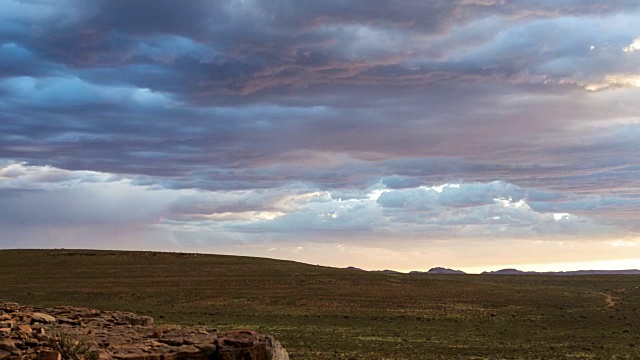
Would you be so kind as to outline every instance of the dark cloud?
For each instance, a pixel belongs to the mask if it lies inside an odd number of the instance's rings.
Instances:
[[[177,233],[198,243],[215,233],[227,241],[257,240],[260,233],[351,234],[433,234],[466,237],[532,238],[635,233],[633,217],[639,207],[637,101],[640,85],[640,54],[632,45],[640,35],[638,2],[633,1],[604,4],[594,1],[303,1],[71,1],[58,4],[4,0],[0,20],[0,195],[14,211],[0,211],[4,224],[67,225],[71,227],[143,224],[141,228],[171,243]],[[64,212],[43,211],[70,202]]]
[[[94,1],[67,4],[66,12],[45,4],[21,5],[10,0],[6,18],[12,25],[0,34],[44,59],[71,67],[74,72],[93,80],[126,82],[157,91],[173,92],[192,101],[214,103],[221,97],[259,93],[259,98],[274,92],[287,96],[292,91],[325,84],[364,86],[378,84],[402,86],[422,86],[435,83],[498,78],[522,81],[522,73],[566,76],[575,72],[568,69],[558,71],[558,59],[587,58],[590,37],[581,28],[598,22],[580,18],[563,20],[568,26],[556,19],[593,14],[614,14],[635,9],[635,4],[604,5],[595,3],[525,4],[444,1],[427,3],[403,2],[292,2],[193,1],[188,3],[163,1],[110,2]],[[627,40],[625,36],[608,39],[597,33],[599,42],[615,46]],[[551,36],[559,30],[571,31],[565,39],[553,40]],[[462,56],[449,49],[462,50]],[[503,32],[504,27],[510,27],[513,31]],[[544,74],[538,68],[548,66]],[[492,27],[491,21],[502,25]]]

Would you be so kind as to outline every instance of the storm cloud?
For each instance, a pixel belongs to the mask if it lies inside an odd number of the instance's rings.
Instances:
[[[640,7],[637,2],[555,1],[240,1],[28,1],[0,0],[0,226],[2,247],[71,246],[207,250],[225,249],[286,249],[284,257],[299,258],[311,245],[380,249],[397,255],[420,248],[459,249],[460,245],[510,248],[523,241],[550,243],[569,242],[578,249],[572,262],[598,258],[593,254],[581,256],[579,249],[623,239],[625,244],[639,245],[636,220],[640,207],[640,124],[637,101],[640,96]]]

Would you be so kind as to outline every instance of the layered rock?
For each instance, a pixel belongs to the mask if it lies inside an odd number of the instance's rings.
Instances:
[[[153,318],[126,312],[100,310],[62,306],[50,308],[39,308],[0,301],[0,360],[75,360],[67,351],[69,347],[82,350],[79,359],[121,360],[289,360],[287,352],[274,338],[249,330],[220,332],[215,329],[201,328],[190,328],[166,325],[155,326]]]

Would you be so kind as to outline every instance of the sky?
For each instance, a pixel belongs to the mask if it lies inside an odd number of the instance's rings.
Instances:
[[[558,0],[554,1],[267,0],[190,1],[0,0],[0,248],[80,248],[179,251],[261,256],[332,266],[421,271],[437,266],[476,271],[515,267],[525,270],[558,270],[640,268],[640,35],[640,3],[633,1]]]

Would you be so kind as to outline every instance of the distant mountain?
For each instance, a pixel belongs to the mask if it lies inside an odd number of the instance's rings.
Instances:
[[[447,268],[439,267],[435,267],[430,269],[427,273],[430,274],[461,274],[459,275],[467,274],[464,271]]]
[[[627,270],[585,270],[558,272],[548,272],[544,274],[559,275],[640,275],[640,269],[629,269]]]
[[[400,274],[402,273],[397,271],[386,269],[384,270],[373,270],[372,272],[384,273],[385,274]]]
[[[419,274],[436,275],[440,274],[449,275],[462,275],[466,274],[465,272],[458,270],[440,267],[435,267],[430,269],[430,270],[426,272],[420,271],[411,271],[410,274]]]
[[[388,274],[400,274],[402,273],[397,271],[387,269],[383,270],[371,270],[367,272],[372,272]],[[357,267],[351,266],[349,266],[345,268],[347,270],[364,271],[368,271]]]
[[[522,271],[515,269],[502,269],[496,271],[482,272],[482,274],[489,275],[520,275],[524,274],[555,275],[620,275],[640,275],[640,270],[636,269],[622,270],[585,270],[569,271],[547,272]]]
[[[483,275],[563,275],[567,276],[582,275],[640,275],[640,269],[616,270],[588,270],[566,271],[547,272],[523,271],[512,268],[507,268],[494,271],[487,271],[480,273]],[[419,275],[466,275],[464,271],[441,267],[434,267],[427,271],[412,271],[408,274]],[[404,273],[394,270],[386,269],[384,270],[372,270],[368,272],[388,274],[402,274]],[[350,270],[363,271],[368,271],[352,266],[350,266],[344,269]]]
[[[495,271],[486,271],[481,273],[482,274],[497,275],[510,275],[529,274],[533,274],[536,272],[526,272],[511,268],[507,268],[509,269],[503,269]]]
[[[363,269],[352,266],[349,266],[345,269],[350,270],[364,271]]]

